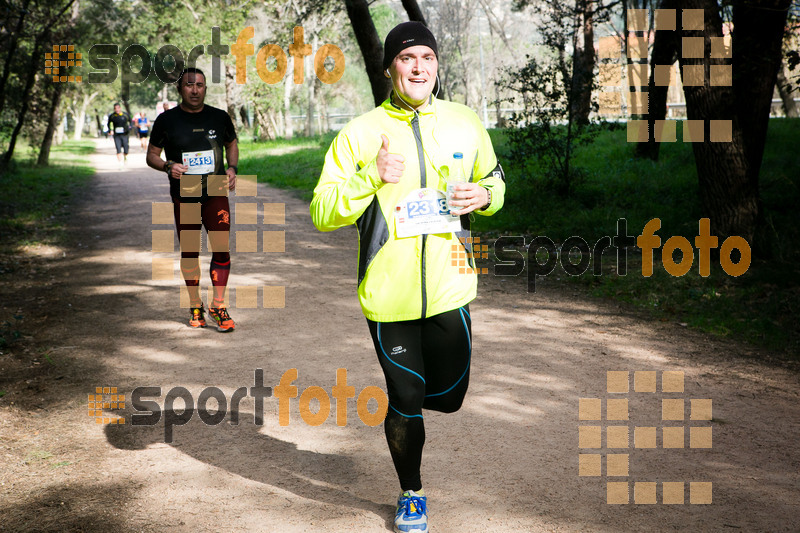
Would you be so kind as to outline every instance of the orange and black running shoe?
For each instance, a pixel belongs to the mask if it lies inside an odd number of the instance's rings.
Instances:
[[[208,311],[210,316],[217,322],[217,330],[221,332],[229,332],[234,330],[235,326],[234,322],[229,315],[225,307],[210,307]]]
[[[202,327],[206,327],[206,322],[204,316],[204,308],[202,302],[199,307],[191,307],[191,317],[189,323],[190,326],[195,328]]]

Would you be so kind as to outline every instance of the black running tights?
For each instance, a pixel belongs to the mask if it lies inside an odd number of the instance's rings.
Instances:
[[[420,470],[422,451],[425,439],[422,409],[451,413],[460,408],[468,387],[471,350],[471,322],[468,306],[423,319],[395,322],[376,322],[367,320],[378,357],[386,379],[389,402],[389,408],[384,424],[385,432],[391,455],[403,490],[418,490],[422,487]]]

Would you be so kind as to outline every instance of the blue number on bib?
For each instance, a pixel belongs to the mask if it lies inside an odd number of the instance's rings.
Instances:
[[[408,203],[408,214],[409,218],[428,216],[437,212],[440,214],[442,213],[441,208],[443,200],[429,199],[431,200],[423,200],[411,202]]]

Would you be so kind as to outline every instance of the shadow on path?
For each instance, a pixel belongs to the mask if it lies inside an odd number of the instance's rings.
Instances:
[[[381,504],[361,498],[349,491],[348,487],[358,482],[354,459],[344,455],[322,453],[299,449],[296,444],[284,441],[263,433],[247,413],[240,412],[240,424],[233,425],[226,420],[216,426],[209,426],[194,416],[186,425],[175,428],[173,442],[163,446],[171,446],[201,462],[251,480],[290,492],[304,498],[331,505],[364,510],[386,519],[386,526],[392,528],[395,507],[388,504]],[[129,450],[142,450],[151,445],[164,442],[164,411],[162,420],[155,426],[107,425],[105,431],[108,442],[118,449]],[[260,468],[252,469],[254,463],[260,464]]]

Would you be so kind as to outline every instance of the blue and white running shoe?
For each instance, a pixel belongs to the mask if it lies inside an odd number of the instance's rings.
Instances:
[[[427,500],[422,489],[418,492],[412,491],[405,491],[398,497],[396,515],[394,523],[394,529],[395,533],[428,533],[427,506]]]

